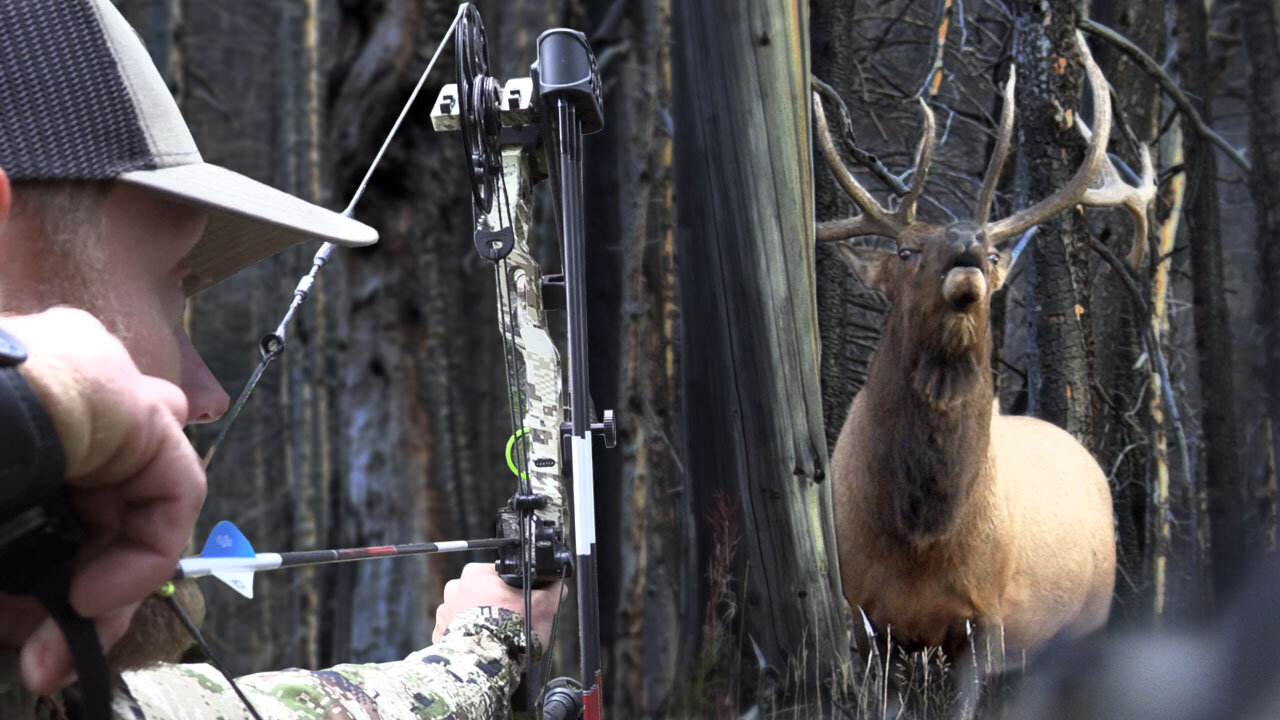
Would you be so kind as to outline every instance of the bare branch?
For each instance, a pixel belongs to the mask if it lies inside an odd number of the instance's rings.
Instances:
[[[1222,150],[1233,162],[1247,173],[1251,171],[1251,165],[1238,150],[1207,125],[1185,94],[1159,64],[1133,42],[1111,29],[1092,20],[1082,18],[1076,26],[1109,42],[1127,55],[1155,80],[1164,92],[1169,95],[1181,112],[1189,118],[1196,132]]]
[[[851,116],[844,100],[834,88],[815,76],[811,76],[811,86],[828,101],[836,105],[840,115],[840,125],[846,149],[855,161],[867,169],[896,195],[901,196],[907,194],[908,187],[884,165],[877,156],[858,147],[853,139]]]
[[[815,123],[820,147],[827,164],[837,181],[863,213],[856,220],[860,220],[869,227],[874,227],[890,236],[894,236],[899,228],[891,219],[891,213],[877,202],[871,195],[858,181],[840,159],[833,142],[819,93],[815,92],[813,96],[813,104]]]

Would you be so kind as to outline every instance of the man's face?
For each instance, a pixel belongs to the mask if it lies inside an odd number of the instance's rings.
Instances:
[[[101,284],[97,291],[94,312],[121,338],[141,372],[179,384],[189,403],[188,423],[211,422],[225,411],[229,399],[194,349],[182,325],[186,299],[181,285],[190,268],[185,259],[200,238],[207,220],[206,212],[170,200],[153,191],[118,182],[113,186],[103,208],[104,220],[99,271]]]

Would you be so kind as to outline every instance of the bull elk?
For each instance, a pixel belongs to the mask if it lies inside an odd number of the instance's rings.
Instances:
[[[1107,85],[1080,35],[1077,39],[1091,89],[1095,120],[1083,163],[1066,186],[1009,218],[988,222],[996,185],[1009,148],[1014,119],[1014,74],[1011,70],[995,149],[971,220],[940,226],[917,221],[914,212],[934,150],[934,119],[927,105],[910,190],[895,212],[879,204],[839,160],[817,93],[814,108],[819,144],[831,170],[862,214],[822,226],[818,240],[838,242],[839,253],[866,285],[884,294],[892,303],[864,387],[852,403],[831,459],[843,591],[850,604],[861,608],[872,625],[907,646],[940,645],[954,653],[967,647],[967,622],[987,630],[1002,628],[1005,651],[1035,648],[1054,636],[1077,636],[1101,627],[1108,616],[1116,569],[1111,494],[1100,466],[1070,434],[1047,422],[1028,417],[1002,416],[994,409],[989,342],[989,298],[1002,284],[1010,260],[1007,242],[1072,205],[1124,206],[1133,213],[1135,230],[1130,262],[1137,265],[1146,237],[1146,207],[1154,193],[1151,162],[1143,147],[1143,181],[1137,188],[1123,183],[1105,152],[1112,120]],[[844,240],[865,234],[893,238],[897,252],[852,246]]]

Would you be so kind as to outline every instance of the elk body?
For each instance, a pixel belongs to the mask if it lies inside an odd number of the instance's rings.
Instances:
[[[1111,123],[1107,85],[1079,37],[1094,100],[1095,126],[1083,165],[1066,187],[1011,217],[992,223],[986,220],[1013,129],[1013,72],[1006,87],[1000,133],[972,221],[937,226],[915,221],[914,210],[932,154],[934,123],[928,107],[912,185],[901,207],[893,213],[877,203],[839,160],[816,94],[815,105],[819,141],[829,166],[863,214],[822,226],[818,239],[839,242],[840,253],[867,286],[885,294],[892,303],[865,385],[852,404],[830,460],[844,596],[877,628],[905,646],[940,645],[953,653],[967,647],[966,624],[998,633],[1007,652],[1035,648],[1056,635],[1079,636],[1105,624],[1114,583],[1115,557],[1111,496],[1104,474],[1085,448],[1065,431],[1035,418],[1000,415],[994,407],[989,342],[989,299],[1001,284],[1010,259],[1004,243],[1075,203],[1126,206],[1135,217],[1135,246],[1129,260],[1136,265],[1146,237],[1145,210],[1154,192],[1150,159],[1143,154],[1143,183],[1137,188],[1122,184],[1105,153]],[[897,252],[852,246],[846,239],[860,234],[892,237]]]

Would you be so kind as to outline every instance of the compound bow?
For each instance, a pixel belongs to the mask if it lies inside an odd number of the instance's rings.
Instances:
[[[582,136],[603,128],[601,88],[594,56],[584,34],[563,28],[545,31],[537,40],[537,58],[529,76],[501,84],[490,75],[486,35],[478,12],[472,3],[463,3],[343,214],[352,216],[373,172],[452,35],[457,57],[457,83],[443,87],[430,116],[437,131],[459,131],[467,155],[473,200],[474,244],[480,256],[494,265],[499,327],[502,335],[512,432],[505,451],[519,488],[499,514],[499,533],[512,542],[469,541],[498,549],[497,569],[507,583],[523,588],[525,608],[526,700],[529,710],[543,718],[603,717],[591,437],[600,433],[611,448],[616,437],[612,412],[605,410],[601,422],[593,422],[588,388],[585,299]],[[539,666],[532,661],[531,590],[576,573],[582,677],[541,682]],[[287,327],[334,249],[327,243],[319,249],[309,272],[300,280],[284,318],[261,342],[262,357],[205,457],[206,467],[269,363],[284,351]],[[545,276],[531,252],[532,187],[544,174],[551,185],[563,273]],[[548,310],[567,311],[568,405],[559,354],[547,323]],[[468,540],[433,544],[455,550]]]

